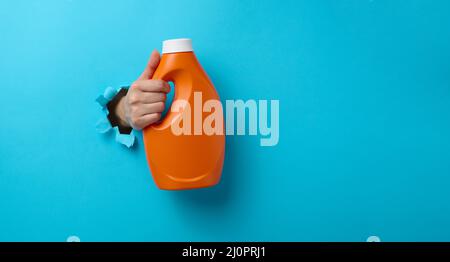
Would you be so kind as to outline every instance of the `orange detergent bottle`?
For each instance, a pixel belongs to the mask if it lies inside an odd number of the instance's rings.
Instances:
[[[196,58],[192,48],[192,43],[190,39],[176,39],[163,41],[162,57],[159,65],[152,78],[173,82],[175,86],[174,98],[171,108],[162,121],[147,127],[143,131],[143,135],[147,160],[156,185],[161,189],[168,190],[181,190],[207,187],[215,185],[220,181],[224,159],[225,143],[223,116],[223,110],[220,110],[220,118],[215,120],[222,123],[217,123],[222,128],[221,132],[210,134],[201,133],[175,134],[170,126],[185,114],[190,114],[192,123],[182,123],[182,126],[187,125],[194,126],[194,121],[204,121],[209,113],[204,113],[202,109],[194,108],[194,96],[201,95],[202,105],[208,100],[214,100],[219,101],[219,97],[212,83]],[[186,101],[185,105],[174,110],[174,106],[177,101]],[[196,116],[202,118],[195,120]]]

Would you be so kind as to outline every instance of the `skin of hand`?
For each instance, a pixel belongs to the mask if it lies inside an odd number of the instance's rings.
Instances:
[[[150,80],[159,64],[160,60],[160,55],[155,49],[151,55],[146,67],[140,76],[130,87],[126,96],[121,99],[118,103],[115,112],[123,126],[132,127],[133,129],[140,130],[160,120],[161,114],[165,109],[166,95],[170,90],[170,85],[166,82],[162,80]]]

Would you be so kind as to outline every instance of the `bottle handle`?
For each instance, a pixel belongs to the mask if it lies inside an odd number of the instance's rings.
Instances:
[[[192,87],[192,80],[189,75],[185,70],[177,69],[173,69],[165,71],[158,68],[152,78],[156,80],[162,80],[168,82],[173,82],[174,86],[174,93],[172,102],[164,118],[159,121],[151,126],[155,129],[164,129],[170,126],[176,117],[180,117],[184,110],[182,106],[179,109],[178,107],[176,112],[172,111],[174,103],[182,103],[182,101],[189,103]],[[179,106],[179,104],[176,105]]]
[[[165,72],[159,68],[157,68],[151,79],[154,80],[162,80],[167,82],[171,82],[175,83],[173,79],[169,77],[172,70],[166,71]],[[154,129],[161,129],[171,123],[168,121],[171,115],[172,111],[171,109],[172,105],[170,105],[170,107],[167,112],[165,116],[155,123],[150,126]],[[176,89],[174,92],[173,100],[175,100]],[[167,103],[167,98],[166,101]]]

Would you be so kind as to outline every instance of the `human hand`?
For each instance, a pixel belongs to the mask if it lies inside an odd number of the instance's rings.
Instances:
[[[139,78],[131,85],[126,96],[121,99],[118,103],[115,112],[123,126],[132,127],[133,129],[140,130],[160,120],[161,114],[165,109],[166,95],[170,90],[170,85],[166,82],[162,80],[150,80],[159,64],[160,60],[160,55],[155,49],[152,53],[146,67]]]

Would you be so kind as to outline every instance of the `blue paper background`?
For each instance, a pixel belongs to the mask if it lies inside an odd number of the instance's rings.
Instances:
[[[68,236],[75,235],[84,241],[364,241],[373,234],[385,241],[450,241],[450,1],[443,0],[215,1],[95,1],[83,0],[61,1],[17,1],[0,2],[0,140],[0,241],[65,241]],[[261,148],[258,137],[227,136],[226,160],[221,184],[214,188],[185,192],[169,192],[156,189],[148,169],[141,139],[135,149],[129,150],[114,142],[114,136],[104,136],[95,132],[95,123],[102,113],[94,100],[108,86],[128,85],[140,74],[152,49],[160,49],[162,40],[179,37],[191,37],[198,57],[223,99],[280,99],[280,143],[275,147]]]

